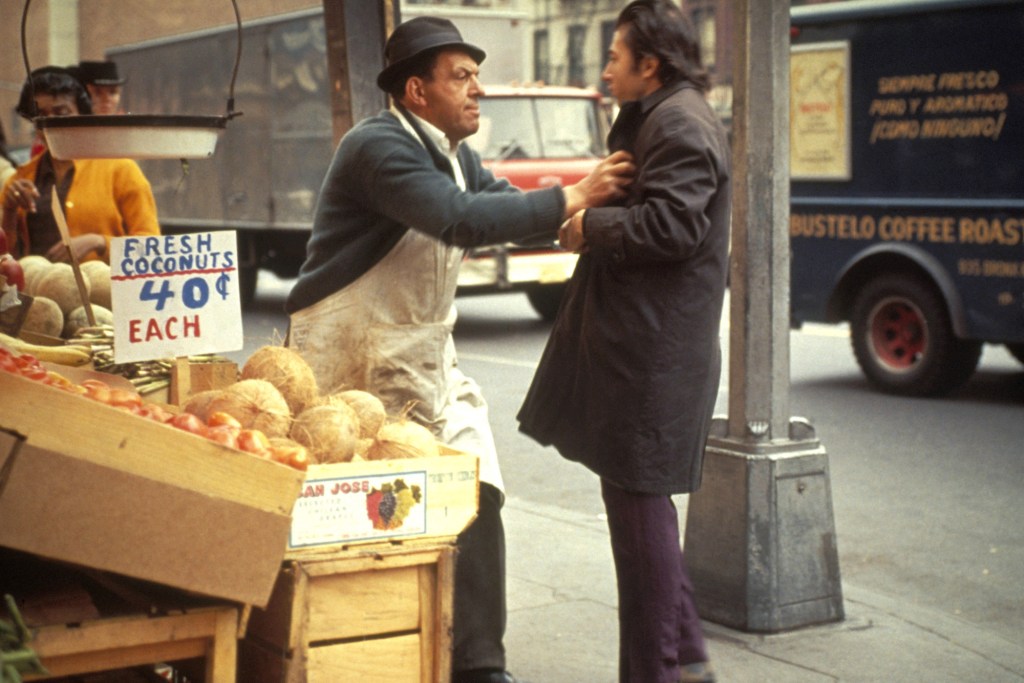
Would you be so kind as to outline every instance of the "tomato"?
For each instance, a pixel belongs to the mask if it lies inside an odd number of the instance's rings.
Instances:
[[[206,434],[207,438],[214,442],[234,449],[238,449],[238,431],[228,426],[223,425],[208,427]]]
[[[59,373],[53,371],[49,371],[44,383],[67,392],[81,395],[85,393],[85,388],[73,382]]]
[[[16,374],[20,374],[20,369],[17,364],[14,357],[4,349],[0,349],[4,353],[0,353],[0,370]]]
[[[110,397],[111,387],[103,381],[95,379],[86,379],[81,382],[86,391],[85,395],[89,398],[106,404],[110,404]]]
[[[221,411],[215,411],[208,416],[207,423],[210,427],[218,427],[223,426],[230,427],[236,430],[241,430],[242,426],[240,422],[235,417],[228,413]]]
[[[135,412],[140,416],[162,423],[166,423],[170,421],[174,414],[157,404],[143,402]]]
[[[201,418],[190,413],[184,412],[171,418],[168,424],[188,432],[205,437],[207,431],[207,427]]]
[[[305,447],[300,446],[296,448],[293,448],[288,461],[289,466],[301,471],[307,471],[310,461],[308,451]]]
[[[238,434],[238,448],[244,451],[264,457],[269,457],[271,453],[270,441],[262,431],[254,429],[241,429]]]
[[[14,360],[20,369],[42,367],[40,361],[34,356],[27,353],[14,356]]]
[[[116,407],[133,408],[141,406],[142,402],[142,398],[135,390],[117,387],[110,388],[109,405]]]
[[[35,381],[45,381],[47,378],[47,370],[41,366],[35,366],[31,365],[20,368],[20,373],[22,376]]]

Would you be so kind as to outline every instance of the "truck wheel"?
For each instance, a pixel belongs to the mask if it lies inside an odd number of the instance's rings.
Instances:
[[[1019,362],[1024,363],[1024,343],[1019,343],[1011,344],[1009,343],[1005,345],[1007,349]]]
[[[554,320],[557,315],[563,296],[567,288],[567,283],[540,285],[526,291],[529,302],[536,312],[546,321],[550,322]]]
[[[980,342],[960,340],[954,334],[946,306],[934,288],[917,278],[904,275],[885,275],[872,280],[857,294],[851,314],[852,345],[857,361],[868,380],[881,389],[896,394],[914,396],[932,396],[947,393],[960,385],[969,378],[977,366],[982,346]]]

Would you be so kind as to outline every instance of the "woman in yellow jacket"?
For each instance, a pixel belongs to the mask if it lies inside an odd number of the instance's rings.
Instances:
[[[108,259],[110,238],[128,235],[158,235],[160,231],[151,187],[136,162],[126,159],[61,160],[53,158],[48,149],[17,169],[4,185],[2,195],[2,226],[13,254],[18,257],[30,254],[42,255],[53,261],[69,261],[69,256],[61,241],[51,203],[51,192],[56,189],[68,226],[72,249],[78,260]],[[67,116],[91,113],[91,104],[83,87],[65,68],[44,67],[33,71],[31,86],[26,81],[17,109],[18,113],[30,120],[37,116]]]

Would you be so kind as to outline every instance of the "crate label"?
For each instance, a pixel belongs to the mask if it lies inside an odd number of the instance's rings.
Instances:
[[[293,510],[289,548],[300,548],[393,537],[426,534],[427,471],[406,471],[375,475],[307,479]]]

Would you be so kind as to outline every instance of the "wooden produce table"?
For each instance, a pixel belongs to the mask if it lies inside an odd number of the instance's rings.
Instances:
[[[253,609],[245,640],[240,644],[239,680],[248,683],[339,683],[350,681],[381,683],[445,683],[449,680],[455,550],[454,537],[356,546],[312,557],[285,561],[266,610]]]
[[[141,665],[200,658],[204,659],[205,683],[236,683],[238,610],[230,605],[186,610],[179,614],[151,617],[145,615],[102,618],[71,625],[50,625],[33,628],[34,637],[30,644],[50,676],[26,675],[26,681],[120,669]]]

